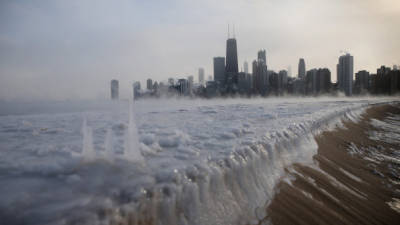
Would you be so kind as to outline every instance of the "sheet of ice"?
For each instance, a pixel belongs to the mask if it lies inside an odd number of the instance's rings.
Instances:
[[[0,220],[13,224],[63,224],[67,223],[92,224],[107,224],[111,221],[123,224],[135,224],[141,222],[159,224],[241,224],[258,219],[257,215],[273,196],[274,186],[284,173],[284,167],[296,162],[309,163],[317,149],[313,135],[323,129],[332,128],[343,118],[355,120],[366,106],[372,103],[391,101],[383,99],[225,99],[221,100],[159,100],[137,101],[134,106],[134,112],[130,111],[127,102],[119,101],[93,104],[97,107],[75,106],[72,112],[64,112],[53,109],[43,110],[36,114],[10,115],[0,117]]]

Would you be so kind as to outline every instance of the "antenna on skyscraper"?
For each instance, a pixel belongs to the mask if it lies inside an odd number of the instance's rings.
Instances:
[[[233,38],[235,38],[235,25],[233,23]]]
[[[228,24],[228,40],[230,37],[230,28],[229,30],[230,26],[229,28],[229,22]]]

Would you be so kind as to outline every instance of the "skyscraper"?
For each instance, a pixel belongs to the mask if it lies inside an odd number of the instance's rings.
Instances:
[[[337,65],[337,78],[339,89],[340,91],[344,91],[347,97],[352,95],[353,77],[353,71],[354,61],[353,56],[347,53],[348,54],[339,57],[339,62]]]
[[[223,57],[214,57],[213,61],[214,73],[214,81],[215,81],[222,85],[225,83],[225,58]]]
[[[306,71],[305,62],[303,58],[300,58],[298,68],[298,78],[304,79],[303,78],[305,77],[306,73]]]
[[[205,77],[204,72],[204,68],[199,68],[198,73],[198,79],[200,84],[203,85],[204,85],[205,81],[204,83],[204,75]]]
[[[292,68],[289,64],[287,68],[287,73],[288,77],[292,77]]]
[[[118,80],[112,80],[111,83],[111,99],[118,99],[119,97],[119,84]]]
[[[244,63],[244,71],[247,75],[249,73],[248,68],[248,63],[246,60]]]
[[[183,95],[188,95],[189,93],[188,88],[189,84],[188,86],[188,80],[184,79],[179,79],[178,81],[178,85],[179,89],[178,89],[180,94]]]
[[[355,89],[357,90],[353,90],[358,94],[361,94],[366,92],[369,88],[369,84],[370,76],[369,72],[365,70],[362,70],[355,74]]]
[[[322,94],[327,93],[330,91],[331,87],[331,74],[330,70],[326,68],[321,68],[323,69],[318,69],[317,84],[317,92]]]
[[[269,83],[269,79],[267,67],[266,62],[266,51],[262,49],[258,51],[257,56],[257,60],[253,60],[253,89],[255,94],[265,95],[267,94],[269,90],[268,89],[270,85]]]
[[[236,39],[234,38],[229,38],[227,41],[226,57],[225,76],[226,81],[225,79],[226,92],[229,93],[234,93],[237,91],[238,81],[238,74],[239,70],[238,69],[238,61],[237,48]]]
[[[282,95],[285,90],[287,89],[288,77],[288,72],[285,70],[280,70],[278,76],[279,74],[279,79],[278,94],[281,95]]]
[[[141,85],[139,81],[135,82],[134,81],[133,88],[133,95],[134,99],[138,99],[140,97],[140,93]]]
[[[317,83],[318,70],[316,69],[312,69],[308,71],[305,78],[306,86],[306,94],[309,95],[316,95],[317,93],[317,89],[318,81]]]
[[[192,76],[188,76],[187,80],[188,84],[188,90],[189,94],[191,94],[193,89],[194,79],[194,77]]]
[[[147,79],[147,88],[148,90],[152,90],[153,88],[153,86],[152,79]]]
[[[265,65],[267,65],[266,56],[266,50],[263,49],[263,50],[258,51],[258,58],[257,56],[258,61],[260,61],[264,62]]]
[[[254,60],[252,65],[253,67],[253,86],[252,84],[253,88],[255,94],[260,95],[265,95],[268,93],[269,83],[269,79],[267,67],[262,59],[260,60]]]
[[[236,39],[234,38],[230,38],[227,40],[226,57],[226,63],[225,72],[230,73],[236,73],[236,75],[239,71],[238,70],[238,63],[237,46]]]

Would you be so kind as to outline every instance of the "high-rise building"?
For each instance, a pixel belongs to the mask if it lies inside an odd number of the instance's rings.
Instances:
[[[360,94],[362,94],[366,92],[369,88],[370,75],[368,71],[363,70],[358,72],[355,75],[355,93]]]
[[[292,67],[289,65],[287,68],[287,73],[288,77],[291,77],[292,75]]]
[[[234,93],[237,91],[238,79],[238,71],[239,73],[238,66],[237,43],[235,38],[229,38],[227,41],[226,55],[225,76],[225,84],[226,90],[224,90],[228,93]]]
[[[279,72],[279,82],[278,91],[279,95],[282,95],[285,90],[287,89],[288,78],[288,74],[286,70],[282,70],[280,71]]]
[[[385,68],[385,66],[382,66],[381,68],[377,70],[377,72],[379,80],[379,84],[383,91],[382,93],[386,94],[393,95],[399,92],[400,90],[400,71],[398,70],[392,70],[389,68]]]
[[[345,92],[346,96],[350,96],[352,95],[353,77],[354,71],[353,73],[354,61],[354,57],[347,53],[346,55],[343,55],[339,57],[339,62],[337,65],[337,78],[339,90]]]
[[[119,84],[118,80],[111,80],[111,99],[118,99],[119,97]]]
[[[392,95],[397,93],[400,89],[400,71],[398,70],[393,70],[389,67],[382,66],[377,70],[377,74],[375,86],[375,91],[373,92],[380,94],[387,94]]]
[[[147,79],[147,88],[148,90],[152,90],[153,88],[153,84],[152,79]]]
[[[263,50],[258,51],[258,58],[257,56],[258,61],[260,61],[264,62],[265,65],[267,65],[266,56],[266,50],[263,49]]]
[[[244,63],[244,71],[247,75],[249,73],[248,68],[248,63],[246,60]]]
[[[181,95],[187,95],[189,94],[189,90],[188,86],[189,86],[188,80],[184,79],[179,79],[178,82],[178,90]]]
[[[305,79],[305,91],[307,95],[313,95],[324,94],[329,92],[331,88],[331,72],[326,68],[314,69],[307,71],[307,73]]]
[[[229,38],[227,41],[226,55],[226,59],[225,72],[230,73],[238,73],[238,60],[237,47],[237,43],[235,38]]]
[[[298,78],[304,79],[303,78],[305,77],[306,73],[306,69],[305,62],[303,58],[300,58],[298,68]]]
[[[157,95],[159,91],[159,85],[157,81],[155,81],[152,88],[153,92],[153,93]]]
[[[194,82],[194,77],[192,76],[188,76],[188,80],[187,78],[188,84],[188,90],[189,94],[193,94],[192,93]]]
[[[199,68],[198,73],[198,79],[200,84],[203,85],[205,84],[205,79],[204,81],[205,77],[204,68]]]
[[[221,85],[225,84],[225,58],[223,57],[214,57],[213,61],[214,73],[214,81],[215,81]]]
[[[133,88],[133,97],[134,99],[138,99],[140,97],[140,93],[141,85],[139,81],[135,82],[134,81]]]
[[[238,90],[240,94],[246,94],[250,93],[250,84],[247,76],[248,74],[244,72],[239,72],[238,77]]]
[[[174,78],[168,78],[168,83],[171,87],[172,86],[176,83],[175,82]]]
[[[326,68],[321,68],[323,69],[318,69],[317,82],[317,93],[320,94],[328,93],[331,89],[331,74],[330,70]]]
[[[262,59],[260,60],[254,60],[252,64],[253,70],[253,81],[252,79],[253,84],[252,86],[255,94],[265,95],[268,94],[269,83],[269,79],[267,67],[264,61]]]
[[[317,86],[318,82],[317,81],[318,71],[317,69],[308,70],[305,78],[306,82],[305,81],[306,88],[305,86],[306,94],[309,95],[316,95],[317,93]]]

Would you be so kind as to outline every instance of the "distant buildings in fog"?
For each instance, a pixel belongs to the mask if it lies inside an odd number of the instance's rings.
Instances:
[[[141,89],[141,85],[140,82],[136,81],[138,82],[134,82],[133,87],[133,97],[134,99],[138,99],[139,98],[141,93],[140,94]]]
[[[249,73],[248,68],[248,63],[246,60],[244,63],[244,73],[248,74]]]
[[[111,80],[111,99],[113,99],[114,100],[119,98],[119,84],[118,80]]]
[[[147,79],[147,90],[152,90],[153,88],[153,86],[152,79]]]
[[[205,77],[204,68],[199,68],[198,75],[199,84],[204,85],[205,83]]]
[[[313,95],[328,94],[331,90],[331,73],[328,68],[324,68],[320,69],[313,69],[309,71],[307,71],[305,81],[305,91],[306,95]]]
[[[279,96],[287,94],[297,96],[337,95],[339,92],[343,92],[347,96],[366,94],[381,94],[392,95],[400,91],[400,71],[398,65],[394,65],[393,69],[383,66],[377,70],[377,74],[371,74],[367,71],[363,70],[356,73],[354,79],[354,57],[347,53],[339,57],[337,67],[337,82],[332,84],[331,77],[331,70],[324,68],[306,70],[306,61],[302,58],[299,59],[297,78],[291,77],[291,68],[277,72],[268,69],[267,62],[267,53],[265,49],[257,51],[257,57],[252,63],[252,73],[249,72],[249,66],[247,60],[243,64],[244,71],[239,72],[238,61],[237,42],[235,38],[228,37],[226,44],[226,53],[225,57],[213,57],[213,77],[209,75],[206,81],[203,67],[198,69],[198,83],[195,83],[193,76],[189,76],[179,79],[169,78],[167,82],[155,82],[151,79],[147,79],[146,84],[146,90],[142,90],[139,81],[133,84],[134,99],[145,97],[175,96],[177,95],[195,97],[236,96],[236,95],[247,96]],[[118,95],[119,89],[117,80],[111,80],[111,99],[118,99]]]
[[[303,79],[304,79],[305,75],[306,75],[306,71],[305,60],[302,58],[300,58],[298,68],[298,78]]]

